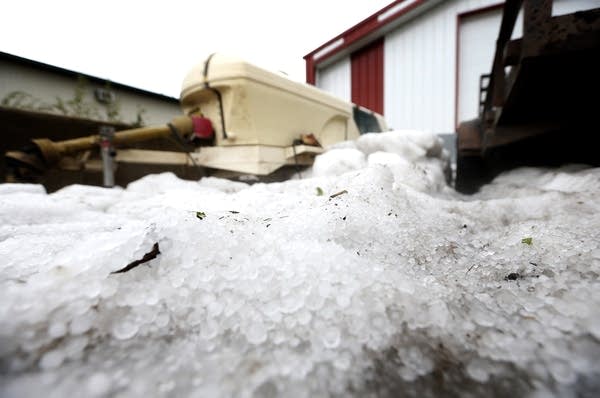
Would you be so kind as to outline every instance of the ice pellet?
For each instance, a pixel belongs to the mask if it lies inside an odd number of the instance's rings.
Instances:
[[[0,185],[0,396],[88,397],[119,396],[241,396],[355,397],[374,396],[593,396],[600,388],[600,289],[600,169],[568,166],[558,169],[523,168],[501,174],[472,197],[458,194],[444,181],[443,166],[449,163],[436,135],[409,131],[362,135],[357,141],[340,144],[318,157],[314,169],[302,171],[302,178],[279,183],[240,183],[213,177],[187,182],[170,173],[149,175],[123,188],[106,189],[75,184],[48,195],[41,185]],[[161,251],[156,257],[122,273],[111,273],[141,259],[157,245]]]

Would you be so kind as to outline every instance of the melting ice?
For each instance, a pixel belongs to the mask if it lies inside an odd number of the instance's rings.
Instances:
[[[436,137],[418,132],[393,132],[362,137],[356,142],[336,146],[317,159],[311,177],[282,183],[248,185],[214,178],[186,182],[170,174],[149,175],[122,190],[72,185],[49,195],[38,185],[0,185],[0,393],[1,397],[132,396],[281,397],[368,396],[593,396],[600,391],[600,170],[572,166],[557,170],[523,169],[503,174],[476,195],[464,198],[444,183],[445,155]],[[113,274],[147,255],[158,242],[160,255],[125,272]]]

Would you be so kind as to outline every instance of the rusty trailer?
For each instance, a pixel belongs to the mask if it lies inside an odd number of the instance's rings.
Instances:
[[[461,123],[458,128],[456,189],[470,194],[502,171],[518,166],[557,166],[567,163],[581,163],[600,165],[600,125],[598,113],[600,109],[600,8],[592,9],[559,16],[552,16],[552,0],[508,0],[505,4],[491,73],[481,78],[479,118]],[[518,15],[523,11],[523,34],[521,38],[511,39]]]

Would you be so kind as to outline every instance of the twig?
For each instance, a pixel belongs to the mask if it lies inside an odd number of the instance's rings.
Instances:
[[[111,274],[122,273],[126,272],[142,264],[150,261],[155,258],[160,254],[159,247],[158,243],[154,243],[152,250],[144,255],[142,259],[133,261],[129,264],[123,268],[119,270],[111,272]]]
[[[348,190],[343,190],[339,192],[331,195],[330,196],[329,198],[332,199],[341,195],[349,193],[346,191]]]

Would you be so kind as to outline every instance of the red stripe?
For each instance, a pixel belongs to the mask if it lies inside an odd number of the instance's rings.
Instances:
[[[384,99],[383,52],[383,39],[379,39],[351,55],[351,95],[352,101],[356,104],[372,110],[383,115],[384,110],[383,97]]]

